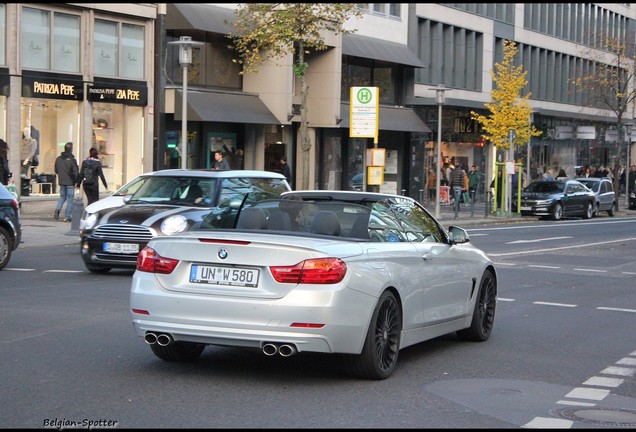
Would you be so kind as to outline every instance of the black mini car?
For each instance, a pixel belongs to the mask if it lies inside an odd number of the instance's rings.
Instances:
[[[90,272],[101,273],[107,272],[112,268],[135,269],[138,254],[152,237],[174,234],[190,230],[201,226],[228,227],[232,228],[238,209],[266,199],[278,198],[282,193],[291,189],[284,176],[278,173],[252,170],[235,170],[219,171],[178,169],[153,172],[135,192],[124,197],[124,204],[118,207],[101,209],[94,213],[85,214],[80,232],[80,251],[86,267]]]

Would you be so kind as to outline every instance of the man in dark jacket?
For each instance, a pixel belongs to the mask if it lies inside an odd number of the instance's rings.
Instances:
[[[66,206],[64,222],[71,222],[72,216],[73,202],[75,190],[77,186],[79,169],[77,161],[72,153],[73,143],[67,142],[61,155],[56,158],[55,165],[55,172],[58,178],[58,182],[60,186],[60,197],[57,203],[54,213],[54,218],[58,221],[60,212],[66,201]]]
[[[450,176],[450,186],[453,192],[454,200],[454,208],[455,216],[456,218],[460,208],[460,199],[464,185],[464,180],[465,172],[459,164],[452,169]]]

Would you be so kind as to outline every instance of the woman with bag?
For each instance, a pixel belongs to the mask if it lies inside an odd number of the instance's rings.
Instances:
[[[79,174],[78,187],[82,185],[87,198],[87,206],[99,200],[99,180],[100,178],[105,188],[108,188],[106,179],[103,173],[101,162],[98,157],[99,153],[96,148],[92,147],[89,151],[89,156],[82,163]]]

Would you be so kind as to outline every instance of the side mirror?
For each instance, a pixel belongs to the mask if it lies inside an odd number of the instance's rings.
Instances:
[[[128,194],[123,197],[123,200],[124,204],[128,204],[131,200],[133,195],[132,194]]]
[[[449,239],[451,244],[461,244],[466,243],[470,241],[469,236],[466,230],[462,228],[455,226],[449,226],[449,235],[450,233]]]

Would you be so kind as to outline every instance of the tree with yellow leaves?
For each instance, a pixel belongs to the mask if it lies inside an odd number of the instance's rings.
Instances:
[[[542,133],[530,123],[530,116],[533,110],[528,101],[531,93],[520,96],[521,91],[527,85],[527,71],[523,71],[523,65],[515,66],[514,59],[518,51],[515,42],[507,40],[504,45],[504,58],[502,63],[496,63],[494,69],[490,72],[495,85],[491,94],[491,103],[485,103],[485,107],[490,110],[490,116],[485,116],[472,111],[471,115],[474,120],[481,124],[484,131],[483,138],[490,141],[497,148],[510,149],[509,130],[515,130],[513,145],[526,145],[532,136],[538,136]]]

